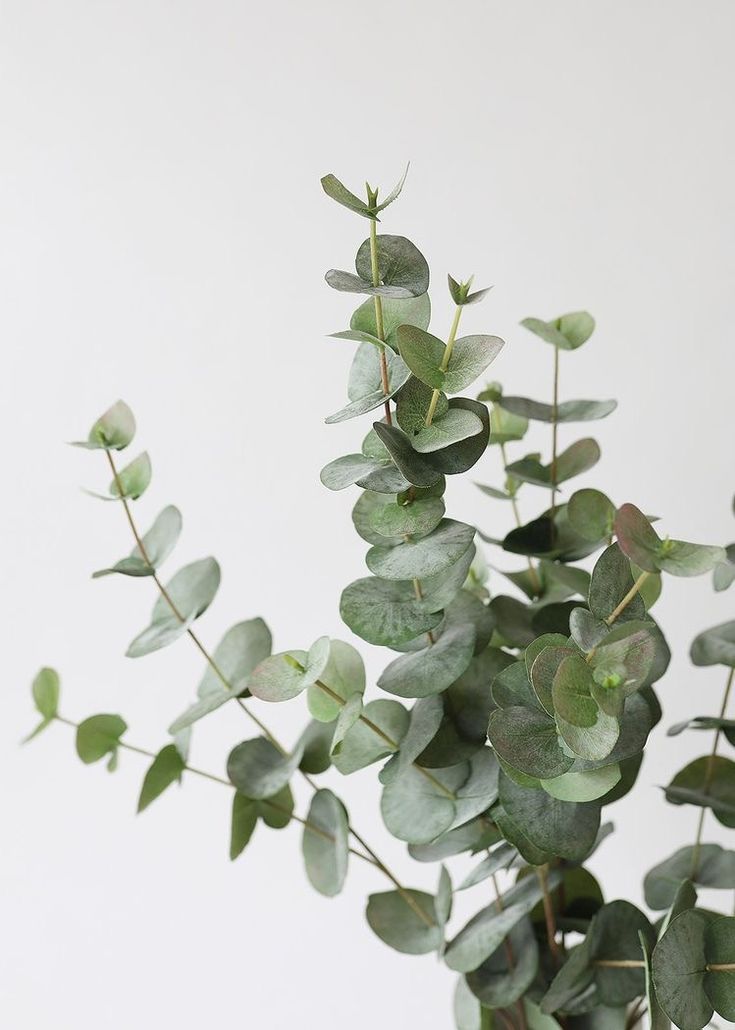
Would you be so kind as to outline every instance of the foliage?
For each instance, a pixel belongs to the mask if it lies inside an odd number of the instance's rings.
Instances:
[[[406,174],[383,202],[369,185],[364,201],[330,174],[321,181],[326,195],[370,223],[350,271],[330,270],[325,280],[335,290],[364,296],[346,328],[332,335],[355,350],[345,403],[327,423],[370,417],[357,451],[330,461],[320,475],[328,490],[358,489],[352,522],[366,549],[367,576],[344,586],[339,607],[347,628],[364,642],[393,651],[369,701],[362,658],[352,643],[323,637],[272,655],[270,630],[260,617],[238,621],[211,652],[201,640],[197,623],[217,595],[221,568],[207,556],[162,579],[158,570],[173,552],[183,525],[178,508],[166,505],[145,534],[139,533],[132,506],[150,485],[153,468],[146,452],[119,469],[113,452],[128,448],[137,432],[133,413],[119,400],[96,421],[81,447],[101,452],[112,478],[106,499],[121,504],[134,535],[132,552],[96,573],[151,579],[158,595],[148,623],[128,647],[127,655],[139,658],[189,636],[204,667],[196,697],[171,724],[171,738],[156,754],[130,744],[122,717],[103,712],[75,724],[59,714],[59,679],[52,669],[41,669],[31,691],[41,720],[32,737],[55,721],[75,726],[78,757],[115,768],[122,751],[140,752],[152,759],[140,790],[139,812],[191,774],[203,777],[232,791],[231,859],[248,847],[259,822],[274,830],[299,822],[307,880],[326,897],[341,892],[353,857],[371,865],[389,889],[370,895],[365,912],[370,929],[390,947],[413,956],[435,952],[459,977],[453,1010],[460,1030],[496,1025],[524,1029],[633,1027],[647,1007],[651,1026],[700,1030],[714,1015],[735,1021],[735,920],[698,905],[697,888],[735,889],[735,852],[704,841],[704,812],[735,828],[735,761],[719,750],[735,744],[735,721],[726,712],[735,666],[735,621],[699,631],[690,651],[695,666],[724,665],[728,677],[719,715],[695,715],[668,732],[714,732],[713,748],[672,777],[664,798],[700,813],[695,837],[645,874],[645,899],[657,922],[626,900],[607,901],[586,863],[611,830],[606,809],[634,788],[649,734],[662,717],[656,690],[669,665],[670,649],[651,611],[667,578],[712,573],[718,592],[735,581],[735,548],[703,545],[662,536],[642,510],[588,486],[562,494],[560,487],[597,466],[602,452],[591,436],[558,446],[559,427],[608,417],[616,401],[559,398],[561,364],[594,336],[595,320],[585,311],[520,323],[539,340],[538,361],[552,360],[553,386],[544,401],[506,394],[496,381],[463,396],[503,351],[496,334],[458,331],[489,292],[448,276],[453,318],[446,338],[430,332],[429,267],[419,248],[405,237],[377,233],[378,216],[401,194]],[[405,885],[365,841],[335,789],[341,776],[378,764],[384,825],[418,863],[438,864],[430,890]],[[503,536],[447,515],[448,478],[469,472],[493,448],[502,458],[503,479],[479,488],[512,512],[516,526]],[[188,764],[188,738],[198,721],[224,706],[243,709],[260,731],[230,751],[226,780]],[[299,698],[310,716],[294,746],[284,746],[267,725],[267,706]],[[449,928],[454,894],[471,890],[478,894],[479,910],[464,926]],[[550,428],[546,455],[522,447],[532,422]],[[462,854],[479,857],[455,886],[445,861]],[[481,543],[494,548],[507,568],[489,578]],[[293,785],[300,776],[311,793],[306,813],[297,815]],[[518,502],[539,489],[541,511],[524,521]],[[333,767],[329,788],[319,779]]]

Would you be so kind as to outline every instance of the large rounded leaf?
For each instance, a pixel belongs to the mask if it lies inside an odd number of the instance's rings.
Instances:
[[[416,540],[407,541],[396,547],[374,547],[367,553],[366,562],[371,572],[384,579],[397,580],[421,579],[442,574],[461,557],[472,544],[475,533],[474,527],[448,519],[443,519],[431,533]]]
[[[441,942],[441,933],[435,917],[433,897],[425,892],[411,889],[406,891],[413,904],[409,904],[404,894],[392,891],[370,895],[366,912],[366,918],[372,930],[389,946],[400,952],[415,955],[426,954],[437,950]]]
[[[442,621],[441,612],[427,612],[416,598],[412,582],[391,581],[370,577],[353,582],[342,593],[340,604],[340,613],[347,626],[361,638],[371,643],[389,646],[397,646],[433,629]]]

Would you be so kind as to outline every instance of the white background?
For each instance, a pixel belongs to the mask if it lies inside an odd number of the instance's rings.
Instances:
[[[452,976],[430,958],[403,958],[384,947],[363,924],[364,896],[385,885],[368,867],[352,869],[345,894],[328,902],[306,885],[295,826],[278,835],[259,828],[246,854],[232,866],[227,859],[229,793],[193,779],[135,818],[142,761],[126,754],[116,775],[77,761],[71,731],[58,725],[22,751],[17,742],[34,722],[27,686],[40,664],[55,664],[63,675],[63,711],[74,720],[99,711],[120,711],[130,723],[129,740],[156,749],[170,720],[193,696],[202,663],[187,641],[141,661],[122,657],[154,601],[150,582],[114,578],[92,583],[90,571],[127,553],[130,544],[121,511],[79,492],[108,483],[102,457],[66,447],[119,395],[136,409],[140,445],[153,453],[154,483],[136,509],[146,525],[166,502],[181,506],[186,524],[175,562],[215,553],[225,570],[220,596],[199,627],[211,646],[232,622],[261,613],[270,621],[278,647],[304,647],[323,632],[348,638],[336,608],[341,587],[364,573],[363,548],[349,521],[355,493],[331,494],[319,486],[318,471],[331,457],[357,449],[363,425],[324,426],[323,417],[343,404],[351,345],[324,338],[347,324],[353,301],[324,286],[327,267],[349,267],[367,224],[324,198],[318,178],[330,170],[359,190],[365,178],[389,188],[411,158],[411,178],[383,228],[415,239],[433,267],[434,331],[445,334],[450,314],[445,272],[496,286],[489,300],[466,315],[465,327],[500,334],[508,343],[492,372],[513,392],[549,398],[552,349],[517,327],[520,319],[588,307],[599,329],[583,350],[562,357],[562,397],[619,397],[619,413],[591,428],[603,448],[603,461],[583,482],[663,516],[662,529],[677,537],[725,543],[735,535],[732,514],[733,79],[735,10],[730,2],[441,2],[101,2],[17,0],[0,5],[2,335],[3,573],[1,1024],[16,1030],[148,1030],[155,1027],[448,1027]],[[709,747],[709,736],[668,739],[657,729],[636,794],[610,811],[619,829],[593,860],[609,895],[639,900],[642,873],[694,835],[696,813],[664,805],[659,788],[684,761]],[[677,656],[661,690],[667,725],[686,715],[717,711],[724,669],[692,670],[686,652],[696,631],[732,616],[733,594],[715,596],[707,578],[670,581],[658,612]],[[409,883],[433,888],[434,869],[413,865],[381,827],[373,770],[340,783],[355,822]],[[508,528],[509,512],[472,488],[472,477],[499,484],[498,456],[491,451],[465,483],[450,484],[449,511],[496,534]],[[221,773],[229,746],[253,732],[240,711],[228,707],[199,728],[194,745],[195,763]],[[288,740],[304,716],[301,701],[264,713]],[[364,644],[372,678],[387,658]],[[521,506],[530,515],[543,501],[530,487]],[[707,839],[725,839],[711,820]],[[486,903],[480,886],[468,904]]]

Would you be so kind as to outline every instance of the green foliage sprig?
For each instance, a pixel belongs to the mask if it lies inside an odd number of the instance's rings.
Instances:
[[[152,481],[147,452],[120,468],[114,455],[132,443],[137,428],[131,410],[120,400],[95,423],[82,447],[102,452],[112,477],[107,498],[120,504],[133,538],[132,553],[96,573],[152,579],[158,595],[148,624],[127,647],[129,657],[141,657],[188,635],[205,666],[195,700],[170,724],[171,739],[155,754],[128,743],[124,719],[105,712],[75,724],[59,713],[59,676],[41,669],[31,689],[41,720],[31,737],[56,721],[75,727],[78,757],[115,768],[122,749],[151,759],[139,796],[139,811],[191,774],[204,777],[232,791],[231,859],[247,847],[259,822],[275,830],[298,821],[307,876],[317,891],[331,897],[343,888],[351,856],[372,865],[391,888],[369,896],[366,914],[371,929],[389,946],[407,954],[437,953],[459,976],[453,1007],[458,1030],[631,1029],[647,1014],[650,1026],[700,1030],[715,1015],[735,1021],[735,919],[699,906],[696,888],[735,889],[735,853],[703,840],[707,810],[724,826],[735,827],[735,764],[720,748],[735,745],[735,719],[726,717],[735,668],[735,621],[699,633],[690,650],[695,666],[724,665],[728,673],[718,716],[695,715],[668,732],[713,731],[712,749],[675,775],[665,791],[666,801],[700,810],[694,840],[645,874],[645,899],[657,922],[624,899],[609,901],[585,864],[613,827],[601,821],[604,809],[634,789],[650,732],[662,717],[655,686],[669,667],[670,649],[651,612],[667,575],[686,577],[713,572],[715,590],[726,590],[735,579],[735,544],[723,549],[664,537],[633,503],[617,505],[596,488],[562,494],[563,484],[597,466],[601,451],[593,438],[582,438],[559,450],[559,426],[605,418],[617,407],[613,400],[560,400],[561,357],[589,342],[596,324],[587,312],[523,320],[523,327],[553,349],[550,402],[505,394],[499,382],[488,383],[476,397],[462,396],[500,354],[504,342],[493,334],[458,332],[488,291],[447,276],[454,312],[446,338],[430,333],[429,266],[417,246],[404,237],[377,233],[378,217],[401,194],[406,174],[383,201],[369,185],[363,201],[331,174],[321,180],[326,195],[369,222],[369,234],[356,251],[355,271],[330,270],[325,281],[337,291],[367,296],[335,338],[356,345],[344,404],[327,423],[371,417],[358,451],[333,460],[320,473],[328,490],[359,488],[352,521],[367,550],[368,575],[344,587],[340,603],[341,618],[358,638],[394,652],[368,701],[363,660],[351,643],[322,637],[307,647],[273,654],[270,630],[260,617],[237,622],[211,652],[194,626],[217,595],[221,569],[211,556],[191,563],[164,582],[158,571],[174,549],[183,525],[179,510],[168,505],[142,535],[132,507]],[[359,833],[342,800],[317,779],[332,766],[344,776],[380,762],[382,821],[417,862],[438,864],[433,893],[404,885]],[[490,448],[498,448],[504,472],[502,485],[480,485],[484,495],[509,505],[516,526],[501,538],[445,514],[447,477],[468,473]],[[225,778],[190,766],[189,736],[198,721],[225,704],[241,709],[260,732],[230,751]],[[261,703],[287,702],[302,695],[311,717],[293,747],[283,745],[263,719]],[[550,453],[509,454],[525,437],[531,421],[550,426]],[[479,911],[462,927],[449,930],[454,894],[469,890],[481,896]],[[446,861],[464,853],[479,860],[455,887]],[[516,566],[489,574],[477,537]],[[297,816],[291,784],[300,775],[312,793],[308,811]],[[519,501],[534,488],[542,490],[541,513],[524,522]],[[500,872],[514,881],[501,891]]]

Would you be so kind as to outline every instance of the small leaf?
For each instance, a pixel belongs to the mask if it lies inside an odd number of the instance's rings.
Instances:
[[[675,804],[690,804],[700,807],[710,808],[719,822],[728,827],[735,828],[735,762],[718,755],[696,758],[677,774],[666,789],[666,799]]]
[[[410,161],[406,166],[406,167],[402,176],[398,182],[382,202],[377,207],[377,211],[380,212],[396,200],[401,193],[407,177],[410,165]]]
[[[397,336],[399,350],[403,359],[415,376],[428,386],[446,393],[459,393],[471,384],[489,365],[497,356],[504,344],[500,337],[477,335],[463,337],[455,341],[448,363],[444,368],[445,346],[443,342],[431,334],[414,326],[400,326]]]
[[[186,766],[174,744],[165,746],[155,757],[145,776],[138,803],[138,812],[142,812],[146,808],[155,800],[171,785],[176,782],[180,782]]]
[[[302,839],[302,848],[307,875],[312,886],[320,893],[329,897],[334,896],[341,891],[346,877],[348,861],[348,821],[344,808],[339,800],[330,790],[323,789],[316,792],[312,798]]]
[[[166,586],[166,596],[160,596],[153,608],[150,626],[134,639],[126,653],[128,657],[139,657],[166,646],[178,639],[201,614],[208,608],[215,596],[220,582],[220,566],[214,558],[209,557],[192,563],[179,570]]]
[[[372,220],[376,219],[376,213],[368,207],[366,203],[346,188],[332,173],[321,178],[321,184],[324,191],[329,197],[350,210]]]
[[[554,482],[559,484],[592,468],[600,460],[600,450],[598,444],[592,438],[585,438],[574,443],[559,455],[556,462],[555,473],[552,464],[544,466],[532,455],[507,465],[506,472],[520,480],[541,486],[549,486]]]
[[[377,435],[388,451],[399,472],[412,485],[423,489],[432,487],[440,481],[441,474],[428,459],[433,456],[424,456],[415,451],[408,436],[398,426],[389,426],[384,423],[374,423],[373,427]]]
[[[278,829],[284,828],[290,822],[294,806],[293,797],[288,785],[271,798],[258,801],[247,797],[236,790],[233,796],[230,848],[230,860],[237,858],[248,844],[259,817],[271,828]]]
[[[112,714],[101,714],[87,718],[77,726],[76,739],[76,748],[79,758],[86,764],[94,763],[109,755],[108,767],[110,771],[114,770],[116,763],[116,757],[120,739],[127,729],[127,725],[120,716]]]
[[[176,507],[169,505],[160,512],[151,528],[142,538],[146,558],[145,560],[137,544],[128,557],[122,559],[112,566],[93,573],[93,579],[115,573],[138,577],[152,575],[173,551],[182,529],[182,515]]]
[[[588,340],[595,328],[594,318],[586,312],[582,311],[566,314],[548,322],[535,318],[526,318],[520,324],[547,342],[563,350],[572,350],[576,349]]]
[[[392,891],[370,895],[366,912],[367,921],[375,934],[389,946],[400,952],[415,955],[427,954],[437,950],[441,942],[441,933],[436,921],[432,896],[422,891],[410,889],[406,891],[414,904],[409,904],[402,893]],[[416,908],[423,913],[423,918],[417,913]]]
[[[208,665],[197,690],[198,698],[169,728],[170,734],[175,735],[232,699],[247,693],[249,677],[253,670],[270,655],[272,643],[270,630],[262,619],[256,618],[238,623],[229,629],[214,651],[212,665]]]
[[[569,521],[576,532],[585,539],[596,542],[612,536],[615,516],[615,507],[608,497],[602,492],[592,489],[582,489],[574,493],[569,500],[567,510]]]
[[[298,766],[304,746],[299,746],[289,755],[278,750],[272,742],[261,736],[239,743],[230,753],[227,763],[227,776],[239,792],[254,800],[263,800],[275,796],[286,786]]]
[[[589,802],[604,798],[621,781],[621,774],[620,765],[612,764],[599,769],[586,771],[577,771],[571,770],[553,779],[541,779],[541,785],[546,792],[558,800],[572,802]]]
[[[615,532],[622,551],[640,568],[648,572],[664,571],[673,575],[689,577],[707,572],[726,557],[724,548],[670,539],[662,540],[653,529],[645,515],[632,504],[625,504],[618,509],[615,520]]]
[[[314,644],[308,653],[301,651],[284,652],[267,658],[254,669],[248,681],[248,687],[254,696],[264,701],[273,702],[281,702],[293,699],[319,679],[329,660],[330,648],[329,638],[323,637]]]
[[[75,446],[91,449],[121,450],[128,446],[134,437],[136,429],[135,419],[131,410],[123,401],[119,400],[108,409],[95,423],[90,431],[87,441],[74,443]]]
[[[589,604],[591,612],[599,620],[607,619],[627,595],[634,585],[630,564],[616,542],[605,549],[595,564],[589,588]],[[641,619],[645,617],[645,606],[640,596],[636,594],[618,617],[618,621],[624,622],[633,619]]]
[[[349,644],[338,640],[332,640],[330,644],[329,659],[319,679],[344,701],[356,694],[361,696],[364,692],[366,683],[364,663],[356,649]],[[320,722],[331,723],[338,717],[343,707],[319,687],[313,684],[308,687],[307,701],[311,715]]]
[[[502,396],[498,403],[508,413],[531,420],[549,423],[554,422],[562,423],[581,422],[601,419],[606,417],[616,409],[618,403],[614,400],[601,401],[581,400],[572,400],[561,403],[554,408],[554,406],[522,397],[510,396]]]
[[[472,283],[472,278],[465,282],[458,282],[450,275],[448,275],[448,285],[451,298],[457,306],[466,306],[480,301],[489,293],[492,287],[485,288],[472,292],[470,290]]]
[[[592,694],[593,681],[591,669],[581,656],[568,656],[562,661],[554,678],[552,692],[556,721],[560,734],[572,751],[580,757],[592,761],[598,761],[610,755],[619,737],[620,729],[617,719],[602,712]]]
[[[655,910],[667,909],[671,906],[682,883],[689,880],[704,887],[723,889],[735,889],[735,852],[726,850],[717,844],[701,844],[697,850],[692,846],[682,847],[663,862],[656,866],[647,873],[644,882],[645,900],[648,907]]]
[[[117,477],[110,483],[109,490],[114,497],[137,499],[144,493],[150,483],[152,475],[151,461],[147,452],[143,452],[130,463],[118,472]]]
[[[397,701],[379,699],[366,704],[361,714],[364,718],[358,718],[345,734],[338,751],[333,754],[333,764],[341,774],[347,775],[366,767],[376,761],[395,752],[406,733],[409,722],[409,712]]]
[[[380,355],[376,347],[368,343],[362,343],[356,352],[350,373],[348,391],[350,403],[325,420],[327,424],[338,423],[359,416],[377,408],[401,389],[410,377],[410,371],[399,356],[388,350],[386,354],[386,366],[389,388],[386,393],[383,388]]]
[[[45,721],[52,721],[58,715],[58,705],[60,693],[60,683],[58,673],[52,668],[44,667],[37,674],[32,685],[32,696],[36,709]]]
[[[690,655],[692,662],[698,666],[705,666],[720,664],[731,668],[735,667],[735,620],[705,630],[697,636],[691,646]]]
[[[386,345],[397,352],[397,331],[400,325],[414,325],[422,329],[427,329],[430,322],[431,308],[429,294],[425,293],[418,297],[406,299],[382,298],[383,331]],[[352,330],[365,333],[376,339],[378,330],[375,318],[375,305],[373,299],[368,299],[354,312],[350,324]]]

